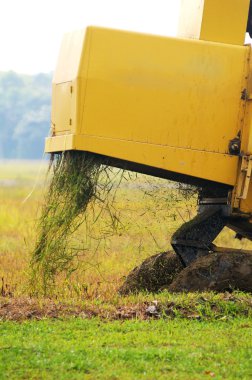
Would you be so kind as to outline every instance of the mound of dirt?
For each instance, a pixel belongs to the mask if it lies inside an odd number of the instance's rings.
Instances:
[[[176,276],[183,268],[183,267],[178,257],[171,250],[170,252],[166,252],[155,255],[147,259],[139,266],[132,270],[119,290],[119,294],[126,295],[130,293],[136,293],[142,290],[151,292],[155,292],[159,290],[164,286],[170,285]]]
[[[228,252],[218,253],[220,252],[210,254],[197,260],[178,274],[173,282],[166,288],[171,292],[179,292],[209,291],[225,292],[223,291],[238,290],[248,292],[252,292],[252,254],[240,252]]]
[[[211,291],[222,292],[236,290],[252,293],[252,254],[238,251],[223,252],[213,253],[198,259],[185,269],[178,258],[173,252],[167,252],[155,255],[147,259],[139,266],[134,269],[127,277],[124,283],[119,290],[120,294],[125,295],[142,291],[156,292],[161,291],[166,289],[171,292],[196,292]]]

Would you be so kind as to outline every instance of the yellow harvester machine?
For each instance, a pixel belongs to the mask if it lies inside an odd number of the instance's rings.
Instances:
[[[67,34],[63,40],[58,63],[53,80],[51,137],[46,138],[46,152],[60,152],[68,150],[86,151],[98,154],[110,165],[198,186],[200,190],[198,215],[190,222],[183,225],[172,237],[172,246],[186,266],[198,257],[219,249],[211,244],[225,225],[236,231],[238,237],[252,239],[252,72],[251,45],[244,45],[246,31],[252,33],[252,24],[249,0],[183,0],[179,30],[179,38],[170,38],[92,27],[84,31]]]

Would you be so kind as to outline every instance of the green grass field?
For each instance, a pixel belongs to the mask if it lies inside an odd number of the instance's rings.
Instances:
[[[162,180],[139,176],[123,181],[118,190],[115,205],[120,217],[120,224],[117,234],[107,234],[106,220],[100,221],[92,227],[92,238],[86,234],[85,225],[75,235],[75,243],[79,245],[80,253],[75,272],[69,277],[59,276],[54,292],[49,298],[30,298],[29,277],[29,264],[36,237],[36,225],[46,186],[45,181],[47,163],[29,162],[0,162],[0,171],[0,294],[0,379],[168,379],[200,379],[205,378],[228,379],[252,379],[251,343],[252,329],[252,296],[240,293],[217,295],[211,293],[174,295],[169,293],[153,294],[143,294],[122,298],[116,293],[127,273],[146,258],[156,253],[170,249],[169,241],[172,234],[183,222],[192,218],[196,210],[196,198],[186,200],[171,183]],[[251,242],[233,240],[234,234],[226,229],[216,240],[219,245],[251,249]],[[158,305],[158,315],[148,315],[145,309],[154,302]],[[106,230],[106,239],[101,233]]]
[[[238,319],[227,322],[218,321],[203,323],[196,321],[187,321],[177,320],[168,322],[163,320],[153,321],[102,322],[96,319],[90,320],[71,319],[62,321],[51,321],[29,322],[18,324],[8,322],[0,325],[1,340],[0,347],[0,379],[7,379],[119,379],[196,379],[210,378],[221,379],[252,379],[252,345],[251,341],[252,323],[248,324],[247,319]]]

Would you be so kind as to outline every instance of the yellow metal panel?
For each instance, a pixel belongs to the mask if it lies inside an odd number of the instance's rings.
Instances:
[[[52,113],[51,118],[52,120],[53,130],[54,134],[57,130],[57,133],[70,131],[72,123],[72,82],[64,82],[66,83],[54,84],[53,83],[52,103],[53,101]]]
[[[66,134],[64,135],[56,136],[54,137],[46,138],[45,151],[49,153],[51,152],[52,153],[75,149],[74,137],[76,137],[74,135],[70,134]]]
[[[238,157],[188,149],[181,149],[173,147],[144,143],[140,143],[132,141],[128,141],[91,136],[81,136],[67,135],[67,140],[62,136],[52,137],[46,139],[46,152],[54,152],[73,149],[87,151],[137,163],[171,171],[208,180],[215,181],[226,184],[234,185],[236,180],[236,173],[238,162]]]
[[[76,140],[76,149],[85,150],[139,163],[191,176],[195,176],[201,178],[209,180],[214,180],[221,183],[225,183],[231,185],[235,183],[236,175],[236,169],[238,161],[238,157],[187,149],[181,149],[174,147],[128,141],[108,139],[88,136]],[[130,157],[128,152],[131,152]]]
[[[78,72],[82,55],[83,55],[83,51],[85,38],[85,30],[80,30],[82,31],[78,31],[65,34],[62,42],[60,50],[56,69],[54,73],[53,83],[58,83],[67,82],[71,81],[78,76]]]
[[[92,41],[90,51],[86,94],[81,123],[81,134],[100,136],[164,145],[172,147],[187,148],[222,153],[227,153],[229,141],[234,138],[242,127],[241,121],[238,117],[241,105],[241,92],[245,85],[245,77],[244,68],[249,48],[195,41],[189,41],[151,36],[100,29],[92,29]]]
[[[247,87],[246,93],[245,95],[247,99],[246,106],[245,119],[242,137],[242,143],[241,150],[248,155],[252,155],[252,54],[250,51],[249,63],[247,73],[248,82],[246,87]]]
[[[247,24],[249,10],[250,0],[205,0],[202,25],[200,38],[204,40],[210,40],[218,42],[223,42],[232,44],[243,45],[244,43]]]
[[[82,111],[82,105],[81,103],[84,98],[85,90],[86,74],[85,67],[88,55],[89,43],[89,38],[88,31],[82,30],[65,34],[62,42],[56,69],[54,73],[53,81],[52,104],[52,128],[53,134],[69,133],[72,132],[78,133],[78,127],[80,127],[80,118]],[[80,74],[80,68],[82,69],[82,73]],[[80,77],[84,74],[84,78]]]
[[[246,200],[241,200],[239,209],[243,212],[246,213],[252,213],[252,184],[250,181],[250,185],[247,198]]]
[[[249,8],[250,0],[181,0],[181,11],[178,34],[180,37],[202,39],[202,40],[242,45],[244,44]]]
[[[79,44],[79,66],[67,69],[74,73],[73,82],[72,107],[73,122],[71,130],[72,137],[67,136],[67,140],[58,136],[47,140],[46,151],[59,151],[69,149],[86,150],[187,175],[233,185],[235,184],[239,158],[227,155],[229,142],[243,127],[245,100],[241,100],[242,90],[246,87],[247,63],[250,47],[243,47],[200,41],[172,39],[89,27],[85,42]],[[65,56],[65,65],[72,66],[72,57]],[[70,77],[63,75],[61,69],[61,74],[54,77],[64,81]],[[55,136],[62,134],[62,130],[58,130],[56,125]],[[53,97],[53,108],[57,101]]]
[[[252,60],[251,51],[250,54],[249,64],[247,70],[247,82],[246,91],[244,94],[247,100],[246,103],[246,109],[243,128],[241,138],[241,150],[242,154],[248,157],[252,155]],[[250,182],[247,197],[246,199],[238,199],[237,196],[239,197],[242,193],[249,175],[248,171],[243,171],[242,164],[242,160],[241,158],[238,167],[236,184],[234,194],[233,193],[235,207],[240,209],[239,210],[244,213],[252,213],[252,182],[250,178]]]

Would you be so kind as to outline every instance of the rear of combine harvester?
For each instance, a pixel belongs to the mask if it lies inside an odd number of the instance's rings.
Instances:
[[[52,135],[46,141],[46,152],[60,152],[68,150],[86,151],[101,155],[111,165],[200,186],[200,214],[191,222],[187,223],[173,235],[172,245],[186,266],[198,257],[218,249],[211,243],[226,224],[241,236],[252,240],[252,187],[251,180],[252,158],[252,78],[251,45],[244,45],[245,31],[251,31],[249,12],[250,0],[183,0],[179,32],[180,38],[167,38],[92,27],[84,31],[71,33],[65,36],[53,80],[52,117]]]

